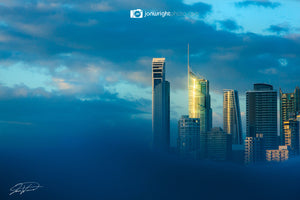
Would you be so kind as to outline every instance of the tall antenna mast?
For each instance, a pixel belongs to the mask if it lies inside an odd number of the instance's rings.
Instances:
[[[189,42],[188,44],[188,56],[187,54],[188,58],[188,69],[189,71],[189,66],[190,68],[189,63]]]
[[[189,60],[189,42],[188,45],[188,50],[187,55],[188,59],[187,57],[188,65],[188,81],[187,79],[188,83],[188,102],[189,100],[189,81],[190,83],[189,78],[190,71]]]

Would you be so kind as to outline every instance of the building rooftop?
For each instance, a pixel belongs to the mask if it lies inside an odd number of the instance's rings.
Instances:
[[[273,90],[273,86],[269,84],[261,83],[258,83],[254,84],[254,90],[257,91],[258,91]]]
[[[164,62],[165,60],[165,58],[153,58],[152,62]]]

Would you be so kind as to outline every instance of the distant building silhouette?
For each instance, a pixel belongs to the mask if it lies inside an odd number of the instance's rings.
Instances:
[[[276,149],[278,148],[277,123],[277,91],[273,90],[273,86],[268,84],[263,84],[257,83],[259,84],[254,84],[254,90],[246,92],[246,120],[247,124],[246,129],[246,133],[247,137],[255,138],[257,134],[263,134],[264,142],[264,146],[265,150]]]
[[[259,162],[265,161],[265,156],[264,141],[263,134],[256,134],[256,136],[254,137],[246,137],[245,142],[245,164],[253,164]]]
[[[198,118],[191,118],[190,119],[188,115],[183,115],[178,122],[178,146],[177,144],[179,155],[184,158],[197,159],[198,159],[198,154],[200,146],[200,119]]]
[[[170,86],[169,82],[165,80],[165,58],[153,58],[152,65],[152,120],[153,142],[153,147],[159,150],[169,151],[170,145]]]
[[[223,97],[223,125],[224,131],[232,136],[232,143],[235,144],[243,144],[242,137],[242,128],[240,110],[238,92],[235,90],[224,90]]]
[[[230,160],[235,163],[242,164],[244,164],[245,152],[245,147],[244,145],[234,144],[232,146],[232,151],[231,158]]]
[[[283,93],[281,89],[280,90],[280,95],[280,143],[281,145],[285,145],[285,141],[284,126],[284,122],[290,119],[291,115],[292,115],[297,112],[299,112],[300,114],[300,91],[299,87],[296,87],[293,93]]]

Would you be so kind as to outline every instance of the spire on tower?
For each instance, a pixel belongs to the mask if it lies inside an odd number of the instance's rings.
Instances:
[[[189,42],[188,45],[188,56],[187,54],[188,60],[188,70],[190,66],[189,65]]]
[[[189,42],[188,45],[188,53],[187,51],[188,56],[187,54],[188,60],[188,80],[187,78],[188,84],[188,91],[189,89],[189,77],[190,73],[189,60]]]

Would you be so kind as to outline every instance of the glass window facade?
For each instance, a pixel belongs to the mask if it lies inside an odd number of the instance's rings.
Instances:
[[[208,131],[211,130],[212,126],[212,112],[210,99],[209,90],[209,81],[199,77],[199,76],[194,73],[188,67],[188,82],[189,104],[189,117],[192,118],[200,118],[200,132],[203,133]]]

